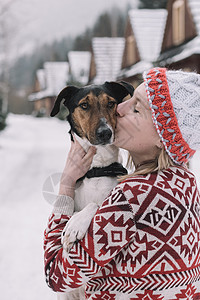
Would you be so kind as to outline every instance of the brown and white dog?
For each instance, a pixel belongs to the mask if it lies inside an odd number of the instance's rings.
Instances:
[[[62,100],[69,111],[67,119],[76,138],[86,152],[91,145],[95,145],[97,149],[93,159],[91,167],[86,176],[77,182],[75,193],[75,212],[64,229],[62,238],[63,248],[69,252],[75,241],[83,238],[98,207],[103,201],[109,193],[117,184],[117,175],[124,175],[126,171],[121,164],[118,163],[118,148],[112,144],[115,138],[116,116],[116,109],[118,104],[122,102],[125,97],[129,95],[132,96],[134,90],[131,84],[124,82],[106,82],[101,85],[92,85],[80,88],[73,86],[69,86],[63,89],[58,96],[52,109],[51,116],[55,116],[59,112]],[[84,287],[74,290],[68,293],[58,293],[58,299],[63,300],[84,299]]]

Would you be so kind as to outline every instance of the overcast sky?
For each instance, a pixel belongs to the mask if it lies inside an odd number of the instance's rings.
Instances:
[[[1,0],[1,3],[5,2],[14,1],[12,8],[12,14],[10,18],[16,38],[15,45],[17,52],[27,51],[35,45],[38,45],[46,41],[50,41],[55,39],[59,39],[64,36],[71,34],[72,36],[83,32],[85,28],[93,25],[97,18],[103,11],[112,9],[115,5],[125,11],[127,5],[130,4],[134,9],[138,0]]]

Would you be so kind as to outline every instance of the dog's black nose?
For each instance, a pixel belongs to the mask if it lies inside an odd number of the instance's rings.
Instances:
[[[98,141],[100,144],[104,144],[109,143],[112,135],[112,132],[110,128],[100,127],[99,127],[97,131],[97,134],[96,134]]]

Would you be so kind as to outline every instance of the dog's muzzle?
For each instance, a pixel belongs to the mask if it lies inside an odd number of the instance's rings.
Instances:
[[[97,140],[99,144],[109,144],[111,140],[112,134],[112,132],[110,128],[101,128],[101,127],[97,130],[96,137],[97,135]]]
[[[98,129],[96,131],[96,136],[97,144],[101,144],[103,145],[110,144],[112,140],[113,132],[112,128],[107,124],[105,119],[103,118],[102,118],[99,125]]]

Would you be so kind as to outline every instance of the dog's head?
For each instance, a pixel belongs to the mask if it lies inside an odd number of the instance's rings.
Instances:
[[[116,125],[116,110],[117,106],[128,94],[133,95],[134,88],[131,84],[124,82],[106,82],[101,85],[92,85],[80,88],[73,86],[67,86],[61,91],[55,101],[54,106],[50,115],[53,117],[59,112],[62,100],[64,99],[63,104],[69,109],[69,114],[67,118],[71,126],[72,130],[82,138],[86,138],[91,144],[96,145],[100,144],[105,145],[113,142],[114,138],[114,132]]]

